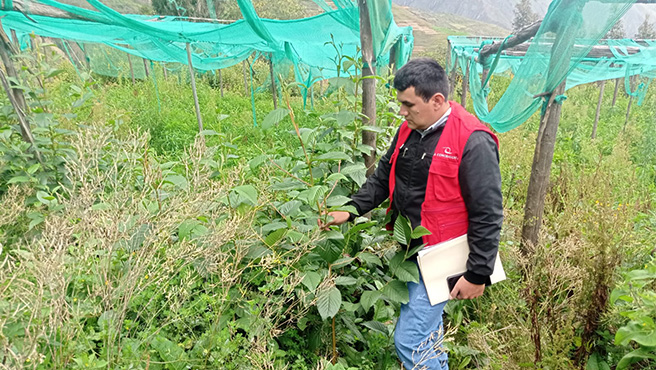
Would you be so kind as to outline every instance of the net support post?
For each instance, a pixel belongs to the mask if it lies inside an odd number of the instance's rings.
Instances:
[[[196,87],[195,74],[192,62],[192,55],[191,50],[190,43],[186,43],[186,49],[188,62],[188,66],[190,75],[190,79],[194,101],[195,109],[199,130],[199,132],[203,132],[203,124],[200,109],[197,91]]]

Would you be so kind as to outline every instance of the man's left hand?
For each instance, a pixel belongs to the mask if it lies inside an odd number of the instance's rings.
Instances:
[[[468,281],[462,276],[455,285],[451,292],[451,299],[471,299],[476,298],[482,295],[485,288],[484,284],[479,285],[477,284],[473,284]]]

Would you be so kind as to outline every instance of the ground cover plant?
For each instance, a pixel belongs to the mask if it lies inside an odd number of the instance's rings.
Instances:
[[[4,96],[0,100],[0,247],[0,363],[2,368],[249,369],[398,369],[392,338],[399,305],[407,300],[406,282],[418,279],[417,270],[397,244],[422,234],[399,218],[393,237],[384,231],[384,210],[324,233],[317,228],[317,220],[325,210],[346,209],[347,197],[366,180],[361,154],[371,149],[360,142],[363,129],[377,131],[379,153],[385,149],[399,122],[392,93],[381,76],[378,90],[379,126],[364,128],[359,119],[358,78],[346,75],[316,90],[313,109],[303,104],[295,84],[282,85],[278,111],[266,89],[254,96],[258,127],[254,127],[249,96],[244,92],[240,68],[226,71],[224,98],[210,75],[200,78],[199,95],[206,131],[198,134],[190,88],[183,76],[163,76],[138,82],[92,75],[38,55],[19,56],[22,84],[28,91],[34,133],[43,158],[40,163],[19,136],[13,110]],[[505,220],[500,249],[510,279],[489,289],[480,300],[449,302],[445,343],[453,369],[569,369],[652,368],[654,364],[653,233],[656,223],[653,201],[656,188],[655,96],[651,92],[641,107],[633,107],[628,125],[623,125],[628,99],[620,94],[616,105],[605,104],[596,140],[589,139],[598,91],[592,84],[568,91],[559,133],[540,245],[520,251],[518,238],[539,117],[500,137]],[[493,78],[491,102],[502,93],[506,80]],[[255,77],[266,81],[267,65],[255,64]],[[607,89],[605,99],[611,101],[613,90]]]

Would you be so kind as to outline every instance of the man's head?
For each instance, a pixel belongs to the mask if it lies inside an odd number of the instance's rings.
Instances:
[[[397,97],[401,105],[400,114],[405,117],[410,128],[423,130],[429,127],[439,119],[449,108],[448,98],[449,84],[445,71],[436,61],[428,58],[419,58],[410,61],[397,71],[393,84],[397,92]]]

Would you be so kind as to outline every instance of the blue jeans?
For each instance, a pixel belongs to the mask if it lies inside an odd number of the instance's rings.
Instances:
[[[394,337],[397,354],[406,370],[418,369],[435,370],[448,370],[448,364],[447,353],[441,344],[444,337],[442,314],[446,301],[431,307],[423,280],[421,276],[419,283],[407,283],[409,294],[409,303],[401,305],[400,315],[396,325]]]

